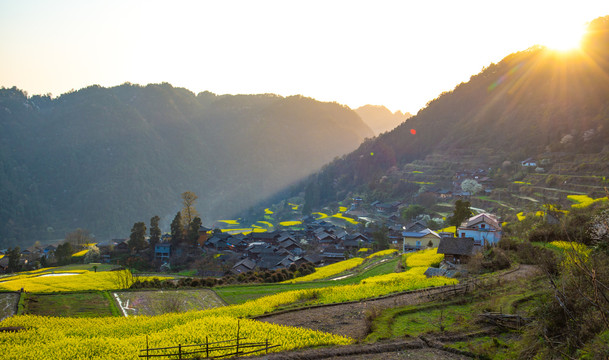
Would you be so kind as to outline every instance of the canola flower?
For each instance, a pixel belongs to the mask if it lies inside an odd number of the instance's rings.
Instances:
[[[455,233],[456,231],[456,226],[450,226],[439,230],[439,232],[448,232]]]
[[[343,206],[339,206],[339,212],[342,213],[346,212],[347,211],[347,207]]]
[[[519,181],[515,181],[512,183],[517,184],[528,185],[532,185],[531,184],[530,182]]]
[[[439,263],[443,260],[444,256],[443,254],[437,254],[437,248],[433,248],[431,249],[423,250],[412,253],[404,254],[403,257],[403,262],[406,266],[411,267],[422,267],[426,268]]]
[[[281,283],[293,283],[311,281],[323,279],[336,275],[345,271],[356,267],[360,265],[364,260],[363,258],[355,257],[350,259],[346,260],[333,264],[317,268],[315,268],[315,272],[308,275],[288,280]]]
[[[257,223],[260,223],[267,226],[269,228],[275,227],[273,225],[273,224],[267,221],[257,221]]]
[[[358,225],[359,223],[358,221],[349,217],[344,217],[342,213],[339,213],[332,215],[332,217],[341,219],[346,221],[354,225]]]
[[[90,249],[86,249],[81,251],[80,251],[73,254],[72,253],[72,257],[81,257],[85,255],[89,250]]]
[[[581,261],[586,262],[590,253],[591,253],[591,249],[584,244],[568,241],[554,241],[549,244],[562,250],[565,256],[564,260],[562,262],[562,266],[568,267],[573,265]]]
[[[265,215],[270,215],[274,214],[274,212],[268,208],[265,208],[264,213],[265,211]]]
[[[300,225],[303,223],[300,221],[283,221],[285,222],[280,222],[279,225],[286,227]]]
[[[374,253],[367,256],[366,259],[372,259],[370,258],[385,256],[396,253],[399,251],[395,249],[388,249],[386,250],[382,250]]]
[[[268,338],[270,343],[281,345],[275,351],[322,345],[341,345],[351,343],[351,339],[308,329],[288,327],[239,318],[260,315],[294,303],[322,304],[358,300],[427,287],[454,284],[457,280],[440,277],[425,278],[423,266],[402,273],[381,275],[363,280],[358,284],[290,291],[259,298],[242,304],[205,310],[149,317],[145,316],[123,318],[115,317],[89,319],[30,316],[15,316],[0,322],[0,326],[21,326],[27,329],[16,333],[0,333],[0,351],[5,359],[54,359],[58,358],[91,359],[137,359],[140,351],[148,340],[150,347],[165,347],[186,344],[203,343],[206,336],[212,341],[220,341],[235,338],[237,322],[240,321],[240,337],[247,337],[249,341],[263,341]]]
[[[370,248],[360,248],[359,250],[358,248],[358,253],[362,252],[366,252],[370,251]]]
[[[327,214],[319,212],[315,212],[311,213],[312,215],[317,216],[316,219],[317,220],[324,219],[322,218],[327,218],[328,216]]]
[[[240,223],[236,220],[217,220],[217,222],[221,222],[226,224],[229,225],[240,225]]]
[[[572,201],[576,203],[575,204],[571,204],[572,208],[585,208],[590,206],[598,202],[607,202],[609,199],[608,197],[603,197],[595,199],[588,197],[590,196],[584,195],[568,195],[567,198]]]
[[[101,290],[106,290],[121,289],[131,285],[120,280],[121,277],[126,278],[130,278],[129,270],[99,272],[95,272],[84,270],[71,270],[53,273],[41,273],[19,274],[13,277],[5,278],[0,283],[0,289],[11,291],[19,291],[22,287],[26,292],[42,293],[72,291]]]
[[[17,316],[4,320],[1,326],[21,326],[27,329],[16,333],[0,333],[0,349],[3,359],[109,359],[137,359],[141,349],[145,348],[147,341],[150,347],[167,347],[188,344],[204,344],[207,336],[210,342],[236,339],[238,324],[240,338],[247,338],[247,342],[263,342],[268,339],[269,343],[280,346],[271,350],[275,352],[320,345],[346,345],[353,341],[345,337],[308,329],[271,324],[247,319],[238,319],[227,315],[206,316],[199,311],[179,314],[168,314],[151,317],[144,316],[123,318],[115,317],[90,319],[30,316]],[[223,353],[213,353],[217,356]]]

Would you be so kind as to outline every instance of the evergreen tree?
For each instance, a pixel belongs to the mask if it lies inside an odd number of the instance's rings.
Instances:
[[[383,224],[383,225],[379,226],[372,234],[373,241],[378,251],[379,250],[384,250],[389,248],[389,241],[388,234],[389,230],[388,227]]]
[[[19,271],[19,262],[21,254],[20,252],[20,248],[17,246],[12,249],[9,249],[8,254],[8,272],[15,272]]]
[[[160,242],[161,232],[161,230],[159,226],[160,217],[159,216],[155,216],[150,219],[150,243],[151,247],[153,247],[158,243]]]
[[[453,216],[449,218],[449,225],[459,227],[462,222],[466,220],[473,215],[473,213],[470,207],[471,205],[469,201],[457,200],[455,203],[455,208],[453,214]]]
[[[182,219],[181,212],[178,212],[174,218],[170,226],[171,233],[172,239],[171,241],[173,246],[177,245],[182,242],[183,238],[184,228],[182,224]]]
[[[202,225],[202,221],[200,217],[195,217],[191,223],[190,223],[188,231],[188,239],[189,243],[193,246],[197,246],[198,244],[199,233],[199,229]]]
[[[55,251],[55,257],[58,263],[58,264],[62,265],[70,263],[71,259],[71,257],[74,252],[73,248],[70,242],[65,242],[62,244],[58,245],[57,249]]]
[[[130,238],[128,243],[130,250],[140,251],[146,247],[145,234],[146,236],[146,226],[144,222],[135,222],[131,230]]]

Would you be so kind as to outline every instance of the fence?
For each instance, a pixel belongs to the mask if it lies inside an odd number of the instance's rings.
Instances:
[[[261,352],[268,354],[268,350],[280,346],[270,344],[267,338],[264,342],[241,342],[248,339],[239,337],[239,324],[238,322],[237,335],[236,339],[213,342],[209,342],[209,339],[206,335],[206,341],[202,344],[179,345],[177,346],[157,348],[149,348],[147,339],[146,348],[140,350],[139,357],[149,359],[163,358],[180,359],[186,359],[195,357],[205,359],[217,359],[235,356],[239,356]]]

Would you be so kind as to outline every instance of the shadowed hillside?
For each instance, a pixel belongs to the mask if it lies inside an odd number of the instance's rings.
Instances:
[[[125,236],[135,221],[146,221],[155,214],[165,217],[160,224],[169,222],[181,206],[179,194],[190,189],[199,196],[198,207],[205,223],[242,210],[308,175],[337,156],[353,150],[372,133],[355,112],[335,103],[324,103],[299,96],[285,98],[275,95],[217,95],[207,92],[198,94],[164,83],[144,87],[127,84],[112,88],[93,86],[52,99],[46,96],[28,96],[17,88],[0,90],[0,244],[8,246],[22,240],[61,238],[76,227],[86,227],[99,237]]]

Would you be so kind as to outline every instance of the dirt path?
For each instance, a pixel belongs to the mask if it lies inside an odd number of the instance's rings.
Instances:
[[[366,317],[369,312],[388,308],[419,304],[431,301],[439,296],[450,295],[452,291],[465,291],[465,286],[461,285],[427,289],[400,294],[383,298],[351,303],[347,303],[309,308],[307,309],[273,314],[257,317],[258,320],[276,324],[301,327],[328,332],[357,339],[362,339],[368,334],[368,326]],[[529,265],[521,265],[515,270],[509,271],[496,276],[505,281],[511,281],[536,274],[538,269]]]

